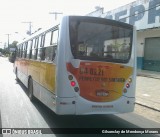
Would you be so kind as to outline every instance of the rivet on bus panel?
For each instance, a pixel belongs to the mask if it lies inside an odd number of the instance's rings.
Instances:
[[[53,105],[56,106],[56,102],[53,102]]]
[[[77,102],[73,101],[72,100],[72,104],[75,104]]]

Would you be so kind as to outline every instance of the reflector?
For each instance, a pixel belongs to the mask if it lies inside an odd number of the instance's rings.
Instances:
[[[132,78],[129,78],[128,82],[131,83],[132,82]]]
[[[123,92],[126,93],[127,91],[126,87],[124,90],[123,88]]]
[[[72,80],[73,78],[72,74],[71,76],[70,74],[68,77],[69,80]]]

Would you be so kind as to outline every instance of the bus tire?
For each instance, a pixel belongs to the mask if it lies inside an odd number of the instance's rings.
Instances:
[[[16,81],[19,82],[20,81],[18,77],[17,71],[17,67],[16,70]]]
[[[33,94],[33,82],[32,78],[30,78],[28,84],[28,96],[31,102],[32,101],[33,102],[35,98]]]

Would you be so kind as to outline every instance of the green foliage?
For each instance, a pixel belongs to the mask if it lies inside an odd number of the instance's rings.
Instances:
[[[17,44],[18,42],[17,41],[13,41],[12,44],[9,45],[9,48],[17,48]]]
[[[5,48],[5,49],[0,48],[0,52],[4,55],[8,56],[10,54],[10,50],[8,49],[13,48],[17,49],[17,44],[18,42],[17,41],[13,41],[12,44],[9,45],[9,48]]]

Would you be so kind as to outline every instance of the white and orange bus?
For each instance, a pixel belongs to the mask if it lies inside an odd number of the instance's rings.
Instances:
[[[28,88],[30,100],[37,98],[57,114],[62,115],[77,115],[100,114],[108,114],[132,112],[134,109],[135,97],[136,69],[135,28],[131,25],[116,21],[102,18],[82,16],[64,16],[60,24],[44,31],[42,30],[32,35],[27,39],[18,44],[18,48],[16,60],[14,64],[14,69],[17,80],[19,80]]]

